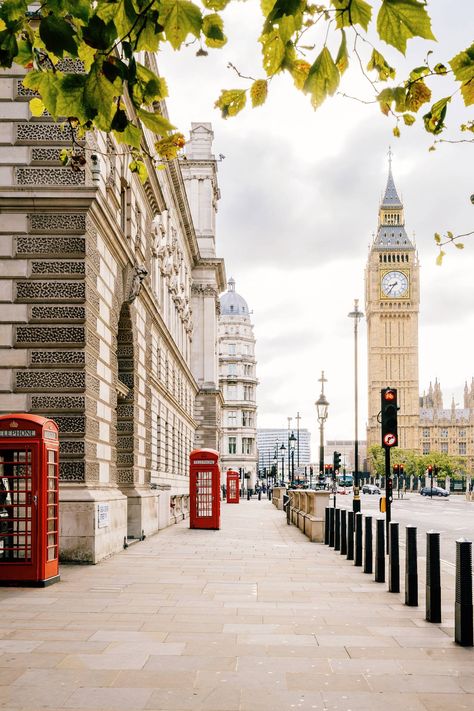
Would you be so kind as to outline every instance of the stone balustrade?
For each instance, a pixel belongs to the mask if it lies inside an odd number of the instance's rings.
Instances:
[[[295,525],[313,542],[324,542],[324,527],[325,509],[329,504],[329,491],[323,490],[289,490],[290,502],[290,520]]]
[[[273,487],[272,494],[272,502],[275,507],[280,510],[283,510],[283,497],[286,491],[286,487]]]

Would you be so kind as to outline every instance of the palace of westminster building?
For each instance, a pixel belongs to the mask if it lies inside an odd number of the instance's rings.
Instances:
[[[418,366],[418,316],[420,304],[420,268],[416,249],[405,228],[404,208],[396,189],[392,174],[390,158],[389,174],[386,188],[379,210],[378,229],[370,248],[365,275],[365,297],[368,350],[368,412],[367,445],[380,444],[380,425],[377,419],[380,409],[381,389],[390,386],[398,389],[398,401],[399,447],[425,454],[435,451],[463,457],[469,472],[473,472],[474,458],[474,379],[464,387],[464,408],[456,408],[453,398],[450,408],[444,408],[440,382],[430,383],[429,390],[420,397]]]

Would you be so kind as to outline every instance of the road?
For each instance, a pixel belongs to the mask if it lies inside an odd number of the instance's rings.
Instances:
[[[403,545],[405,538],[404,526],[413,525],[418,528],[418,549],[421,556],[425,556],[426,531],[433,530],[440,532],[441,559],[451,565],[455,565],[456,553],[455,541],[461,538],[474,540],[474,502],[468,502],[462,495],[454,495],[447,498],[441,497],[424,497],[418,494],[406,494],[404,499],[397,499],[395,491],[392,506],[392,521],[398,521],[400,525],[400,540]],[[379,496],[373,495],[361,495],[361,509],[362,513],[376,517],[385,517],[379,511]],[[338,495],[336,499],[336,505],[341,508],[352,509],[352,495]]]

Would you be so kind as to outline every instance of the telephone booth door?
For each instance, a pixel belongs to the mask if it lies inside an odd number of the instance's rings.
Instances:
[[[220,482],[219,455],[217,451],[210,449],[192,450],[190,457],[190,528],[220,529]]]
[[[59,580],[58,566],[58,432],[56,424],[52,421],[35,415],[16,414],[0,416],[0,585],[35,585],[44,586]]]
[[[227,485],[226,492],[226,499],[227,503],[239,503],[240,497],[239,493],[240,483],[240,476],[238,472],[232,470],[228,470],[226,476]]]

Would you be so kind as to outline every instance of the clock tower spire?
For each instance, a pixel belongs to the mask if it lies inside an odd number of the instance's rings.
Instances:
[[[369,253],[365,277],[365,289],[368,347],[368,422],[367,445],[380,444],[380,427],[377,417],[380,410],[380,390],[385,387],[393,387],[398,389],[399,416],[399,447],[418,451],[419,394],[418,365],[419,265],[416,250],[405,229],[404,207],[396,188],[392,173],[392,152],[389,148],[389,167],[386,188],[379,207],[378,226]]]

